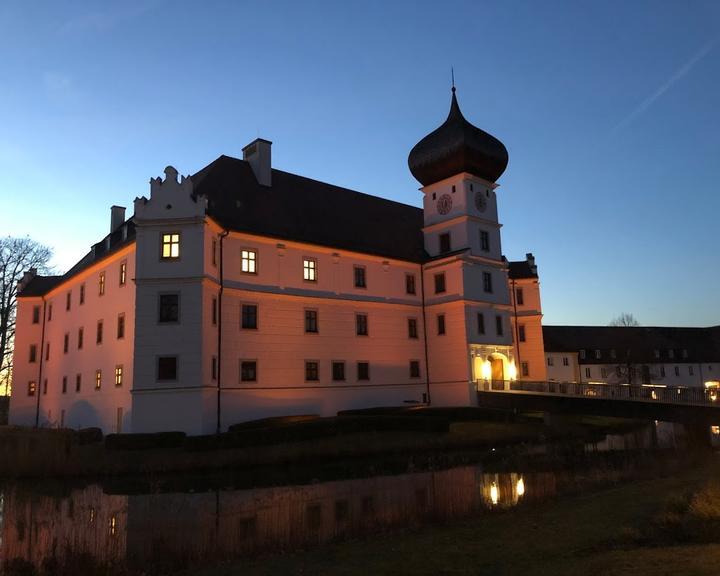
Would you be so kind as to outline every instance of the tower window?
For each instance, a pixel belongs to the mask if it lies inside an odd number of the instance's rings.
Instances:
[[[480,230],[480,242],[481,250],[487,252],[489,251],[489,234],[488,232],[484,230]]]
[[[357,288],[366,288],[366,268],[363,266],[354,266],[354,286]]]
[[[496,317],[496,332],[498,336],[502,336],[504,333],[503,320],[502,316],[498,315]]]
[[[313,258],[304,258],[303,261],[303,279],[306,281],[317,282],[317,260]]]
[[[450,252],[451,248],[451,240],[450,233],[444,233],[439,235],[439,247],[440,253],[445,253]]]
[[[176,356],[162,356],[157,358],[157,381],[173,381],[177,380],[178,368],[178,360]]]
[[[241,250],[241,271],[244,273],[253,274],[257,274],[257,252],[253,250]]]
[[[445,315],[443,314],[438,314],[437,317],[437,334],[440,335],[445,335],[446,331],[445,320]]]
[[[452,185],[452,193],[455,193],[456,191],[456,186],[454,185]]]
[[[492,293],[493,291],[492,281],[492,277],[491,273],[487,272],[483,272],[483,288],[484,292],[488,293]]]
[[[179,321],[179,294],[160,294],[159,297],[158,320],[159,323],[170,323]]]
[[[524,298],[523,289],[521,288],[517,288],[516,291],[516,301],[517,305],[521,306],[524,305]]]
[[[484,335],[485,333],[485,323],[484,314],[482,313],[477,313],[477,326],[478,334]]]
[[[437,294],[446,292],[445,273],[434,274],[435,292]]]
[[[161,258],[166,260],[169,259],[176,259],[180,257],[180,233],[164,233],[162,237]]]

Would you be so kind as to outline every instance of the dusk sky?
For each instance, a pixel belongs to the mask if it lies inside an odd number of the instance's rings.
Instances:
[[[498,189],[504,254],[513,260],[534,252],[540,272],[545,324],[606,324],[620,312],[632,312],[643,325],[720,325],[720,259],[718,238],[720,141],[720,1],[681,2],[636,1],[497,2],[182,2],[172,1],[76,2],[5,0],[0,7],[0,235],[29,236],[54,248],[57,271],[64,272],[108,232],[111,204],[125,205],[131,215],[133,198],[149,194],[149,181],[171,163],[183,174],[192,174],[222,154],[241,157],[241,148],[258,136],[273,141],[273,167],[420,207],[421,193],[406,164],[411,146],[445,120],[450,104],[450,68],[454,67],[460,106],[468,120],[505,142],[511,160]]]

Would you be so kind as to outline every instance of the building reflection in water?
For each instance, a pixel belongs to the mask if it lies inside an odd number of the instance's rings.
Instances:
[[[19,484],[5,489],[0,498],[0,557],[3,562],[18,557],[39,564],[49,557],[62,558],[68,551],[89,553],[103,562],[124,562],[141,565],[157,561],[198,561],[209,556],[216,559],[242,556],[262,551],[286,550],[375,533],[382,530],[462,517],[489,509],[512,507],[525,500],[542,499],[556,494],[557,477],[556,473],[484,473],[481,468],[470,466],[442,471],[331,482],[307,485],[191,493],[163,493],[140,495],[111,495],[94,485],[60,494],[32,492]]]

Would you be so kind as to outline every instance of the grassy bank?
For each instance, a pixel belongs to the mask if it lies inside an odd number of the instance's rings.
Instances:
[[[380,457],[407,458],[414,455],[437,455],[440,459],[455,454],[481,454],[490,450],[523,443],[534,443],[571,438],[578,442],[610,432],[622,432],[638,426],[637,422],[619,419],[577,417],[552,426],[546,425],[539,414],[519,414],[464,408],[355,413],[329,418],[279,419],[244,424],[221,436],[187,437],[179,433],[155,435],[111,435],[103,439],[102,434],[79,433],[69,430],[36,430],[10,427],[0,428],[0,477],[98,476],[137,475],[255,468],[264,466],[311,465],[332,465],[345,460],[375,460]]]
[[[476,574],[523,575],[549,574],[566,576],[589,573],[599,576],[630,574],[640,576],[685,575],[708,576],[720,573],[720,486],[717,482],[720,466],[713,462],[671,477],[631,483],[582,495],[490,514],[452,525],[427,527],[423,529],[327,546],[309,552],[272,556],[230,565],[184,572],[184,576],[275,575],[281,574],[394,575]]]

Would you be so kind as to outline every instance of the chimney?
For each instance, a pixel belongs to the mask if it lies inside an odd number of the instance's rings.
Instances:
[[[125,207],[117,206],[113,205],[111,208],[111,220],[110,233],[112,233],[118,229],[125,221]]]
[[[531,253],[526,253],[526,260],[529,266],[531,271],[533,274],[537,274],[537,267],[535,263],[535,258],[533,254]]]
[[[252,168],[258,183],[262,186],[271,187],[271,172],[272,168],[271,161],[271,148],[272,142],[258,138],[243,148],[243,159],[249,162]]]
[[[37,274],[37,268],[31,268],[27,271],[25,271],[22,277],[17,284],[17,292],[20,293],[27,285]]]

